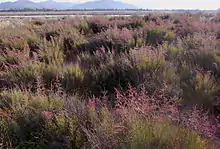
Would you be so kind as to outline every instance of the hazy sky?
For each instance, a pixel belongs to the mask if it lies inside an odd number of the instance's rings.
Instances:
[[[170,9],[176,8],[175,9],[179,8],[192,9],[215,9],[220,8],[220,0],[121,0],[121,1],[133,4],[139,7],[146,8],[157,8],[161,9],[165,8]],[[64,1],[79,2],[83,2],[88,1],[90,0],[55,0],[58,1]],[[31,0],[34,1],[45,1],[43,0]],[[0,2],[6,1],[8,0],[0,0]],[[14,1],[16,0],[12,0]]]
[[[215,9],[220,8],[220,0],[123,0],[123,1],[135,4],[138,6],[140,6],[152,8],[166,8],[170,9],[175,8],[180,8],[195,9],[199,8],[200,9]]]

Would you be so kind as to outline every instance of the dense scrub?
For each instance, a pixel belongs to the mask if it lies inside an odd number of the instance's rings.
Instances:
[[[57,149],[62,148],[81,149],[85,148],[104,149],[138,149],[142,148],[163,149],[201,149],[214,148],[218,141],[217,130],[220,111],[220,42],[219,34],[220,27],[218,15],[194,14],[150,14],[145,16],[116,17],[69,18],[45,20],[25,20],[21,25],[4,27],[0,32],[0,148],[7,149],[12,148]]]

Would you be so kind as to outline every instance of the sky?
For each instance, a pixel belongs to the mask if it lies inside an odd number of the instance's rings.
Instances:
[[[208,10],[220,8],[220,0],[121,0],[121,1],[132,4],[136,5],[138,7],[142,8],[159,9],[203,9]],[[66,2],[81,2],[92,1],[90,0],[57,0],[55,1]],[[11,0],[0,0],[0,2],[9,1]],[[31,0],[34,1],[46,1],[44,0]]]

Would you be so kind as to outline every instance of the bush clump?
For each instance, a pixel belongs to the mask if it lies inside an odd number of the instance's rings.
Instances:
[[[154,45],[152,46],[159,45],[160,45],[164,43],[164,42],[168,42],[170,43],[174,41],[175,39],[175,34],[169,31],[161,29],[154,29],[147,31],[147,33],[146,42],[150,45]]]

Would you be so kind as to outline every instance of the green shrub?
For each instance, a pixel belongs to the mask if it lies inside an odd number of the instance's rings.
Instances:
[[[118,28],[123,29],[121,28],[134,29],[140,28],[144,26],[144,21],[140,20],[136,20],[138,21],[132,21],[128,23],[124,24],[120,24],[119,23]]]
[[[40,76],[45,84],[46,86],[46,88],[50,88],[51,86],[55,81],[57,77],[59,78],[62,74],[62,65],[48,65],[42,64],[40,68],[41,73]]]
[[[156,46],[157,45],[165,43],[163,42],[168,42],[170,43],[174,41],[175,39],[175,34],[170,31],[162,29],[151,29],[153,30],[148,30],[147,32],[146,43],[150,45]]]
[[[58,43],[48,43],[46,42],[44,46],[45,46],[43,50],[42,48],[41,51],[39,55],[40,57],[40,61],[45,63],[48,64],[54,64],[58,65],[63,63],[64,61],[64,55],[62,50]]]
[[[187,37],[182,40],[184,49],[188,50],[197,49],[198,49],[199,45],[198,41],[192,39],[189,37]]]
[[[177,47],[173,45],[164,44],[163,47],[163,48],[166,52],[166,56],[165,54],[166,60],[170,61],[174,61],[178,59],[177,58],[179,57],[179,54],[180,56],[182,51],[183,53],[183,49],[179,47]]]
[[[28,38],[27,41],[28,47],[29,45],[30,51],[38,52],[37,51],[39,50],[40,46],[41,43],[39,42],[41,42],[39,38]]]
[[[69,119],[63,116],[55,116],[51,119],[47,119],[43,116],[41,112],[28,111],[30,112],[16,113],[18,114],[14,117],[15,121],[14,123],[11,122],[6,120],[4,129],[6,129],[5,133],[9,138],[13,140],[10,145],[13,147],[18,148],[29,148],[27,149],[33,148],[37,149],[48,148],[55,148],[59,149],[64,148],[73,148],[77,149],[82,147],[85,143],[84,139],[77,128],[77,123],[74,122],[74,120]],[[3,144],[4,147],[7,144]],[[8,140],[3,140],[6,141],[10,141]],[[1,122],[3,121],[2,119]]]
[[[206,108],[211,109],[215,106],[219,106],[217,102],[216,100],[215,102],[213,95],[218,89],[217,85],[214,81],[213,78],[211,78],[209,74],[203,74],[199,72],[197,72],[195,76],[189,74],[190,77],[192,77],[188,80],[191,82],[185,82],[184,85],[182,81],[183,94],[184,102],[191,105],[191,104],[195,104],[200,105]]]
[[[1,64],[6,64],[7,65],[8,64],[15,65],[19,64],[19,61],[17,57],[15,57],[8,55],[4,55],[0,56],[0,64],[3,65]]]
[[[89,26],[88,22],[84,19],[82,20],[80,20],[79,24],[76,25],[76,28],[79,30],[80,34],[84,34],[82,35],[87,34],[89,33]]]
[[[196,53],[196,54],[194,58],[195,60],[195,64],[199,66],[201,68],[205,70],[213,71],[214,67],[213,69],[213,64],[217,64],[218,67],[220,63],[220,62],[218,58],[216,57],[214,53],[204,52],[200,52]]]
[[[114,52],[120,53],[124,53],[129,51],[134,45],[132,45],[133,39],[131,31],[126,28],[119,29],[115,27],[116,28],[110,29],[108,29],[104,34],[104,38],[106,42],[107,40],[108,46],[108,51],[110,48],[110,50],[114,49],[116,51]]]
[[[4,110],[10,112],[8,111],[14,112],[12,111],[22,110],[27,106],[29,98],[28,94],[22,94],[24,93],[20,90],[13,90],[8,92],[6,91],[2,91],[4,92],[0,93],[0,97],[1,101],[0,102],[0,109]]]
[[[104,31],[108,29],[108,28],[109,27],[104,24],[98,23],[91,21],[93,22],[88,22],[89,29],[91,29],[91,31],[95,34],[97,34]]]
[[[27,65],[16,68],[12,68],[7,71],[7,75],[10,80],[15,83],[20,84],[26,85],[34,83],[34,82],[36,78],[36,77],[41,75],[40,64],[36,63],[32,63],[34,64],[27,64]]]
[[[25,43],[26,41],[25,40],[20,38],[21,39],[17,38],[19,39],[15,39],[11,41],[9,41],[5,43],[7,46],[8,47],[11,49],[14,49],[22,51],[24,48]]]
[[[144,45],[144,41],[141,39],[137,39],[137,44],[138,48],[140,48]]]
[[[52,39],[53,38],[58,37],[60,34],[56,31],[49,31],[51,32],[47,32],[45,35],[45,39],[46,37],[47,41],[51,41]]]
[[[31,94],[28,92],[23,92],[18,90],[14,90],[10,92],[5,92],[0,94],[1,103],[0,110],[0,114],[4,113],[0,118],[0,122],[1,124],[0,129],[1,143],[3,143],[1,147],[8,148],[6,147],[21,148],[36,148],[40,149],[45,148],[75,148],[73,149],[83,148],[87,142],[86,137],[83,132],[79,126],[79,121],[77,120],[77,116],[70,112],[70,113],[62,111],[64,107],[64,101],[61,97],[51,94],[48,96],[42,94],[40,95]],[[2,108],[2,101],[5,101],[5,99],[12,102],[10,105],[13,109],[6,108]],[[1,134],[4,133],[4,136]]]
[[[73,64],[65,66],[63,71],[62,78],[62,82],[63,86],[66,91],[73,91],[79,88],[84,85],[86,84],[83,84],[84,77],[84,73],[78,65],[74,65]]]
[[[139,28],[144,26],[144,21],[139,20],[134,22],[133,22],[128,25],[131,26],[132,29]]]
[[[196,148],[200,149],[204,149],[208,147],[208,143],[199,136],[183,128],[176,126],[173,125],[167,122],[151,123],[153,122],[142,120],[132,120],[129,124],[129,132],[127,137],[127,141],[122,145],[125,145],[124,148],[136,149],[143,148],[165,149],[174,148],[183,149],[187,148],[188,149],[192,149]]]
[[[44,24],[44,22],[37,20],[32,23],[35,25],[40,26]]]
[[[164,65],[165,65],[165,59],[163,53],[163,51],[159,50],[156,51],[150,50],[146,48],[146,49],[142,47],[142,48],[135,52],[134,51],[134,56],[137,62],[136,63],[138,69],[144,71],[148,71],[148,72],[152,71],[156,71],[157,70]]]
[[[86,47],[83,46],[88,45],[90,44],[86,41],[87,40],[81,38],[77,39],[76,37],[70,37],[68,38],[64,38],[63,43],[63,49],[66,56],[69,57],[75,54],[76,55],[85,51],[86,50],[90,50],[88,49],[81,49]],[[87,47],[85,48],[89,48],[91,47]]]
[[[9,112],[7,113],[19,111],[25,111],[27,107],[28,108],[42,110],[55,110],[61,109],[64,107],[64,103],[61,98],[52,94],[50,95],[52,96],[47,96],[42,93],[41,94],[43,95],[39,95],[31,94],[31,93],[27,91],[23,92],[21,90],[15,89],[16,90],[6,91],[2,92],[0,95],[1,102],[0,103],[0,109]]]
[[[102,91],[106,91],[110,93],[112,93],[114,92],[114,88],[120,88],[124,89],[127,87],[128,83],[130,83],[134,86],[137,82],[138,76],[138,72],[135,66],[132,62],[130,58],[122,55],[121,58],[117,59],[108,59],[111,61],[107,61],[99,66],[90,70],[89,73],[91,73],[91,81],[90,90],[96,95],[100,95],[101,90]]]

